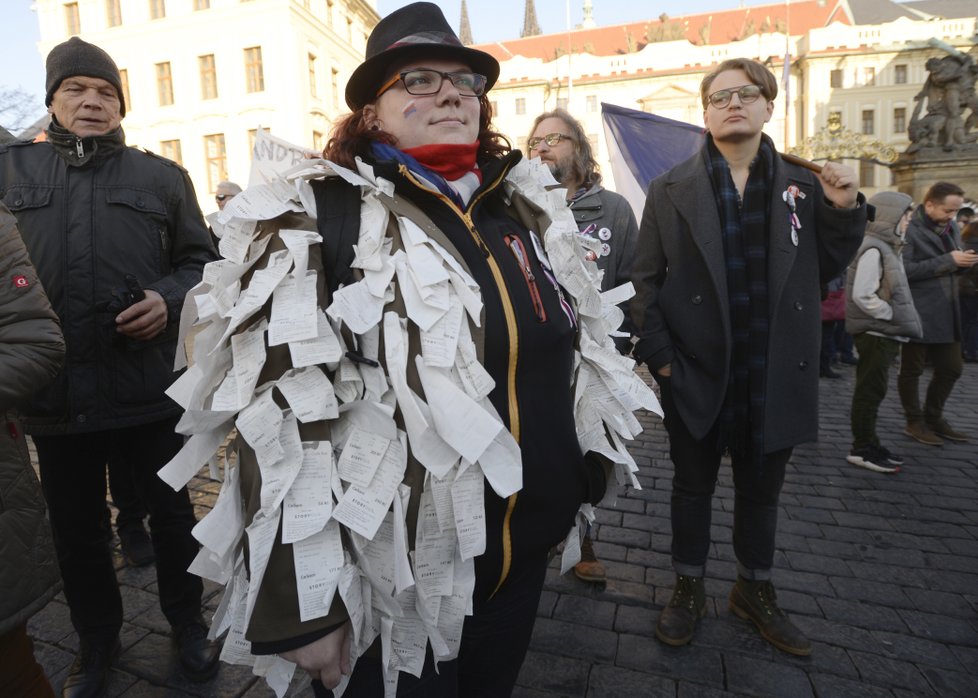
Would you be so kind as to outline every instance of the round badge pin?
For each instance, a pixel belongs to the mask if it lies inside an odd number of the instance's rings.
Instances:
[[[611,248],[609,244],[605,243],[604,242],[601,246],[601,256],[607,256],[610,254]]]
[[[794,246],[798,247],[799,241],[798,234],[796,229],[793,226],[791,229],[791,240]]]
[[[609,240],[611,236],[611,230],[606,227],[600,229],[598,233],[598,237],[603,241]]]

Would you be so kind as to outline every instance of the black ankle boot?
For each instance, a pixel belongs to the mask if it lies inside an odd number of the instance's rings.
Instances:
[[[705,587],[704,578],[681,575],[677,575],[677,579],[671,600],[661,613],[655,629],[656,637],[666,644],[673,646],[685,645],[692,639],[698,620],[706,614]]]
[[[111,667],[121,648],[119,640],[117,636],[110,642],[81,639],[79,652],[70,667],[62,689],[62,698],[97,698],[103,695],[107,687]]]
[[[189,680],[196,682],[203,682],[212,678],[216,673],[218,669],[220,650],[220,644],[207,639],[208,627],[202,618],[173,629],[173,636],[177,646],[179,661],[184,674]]]

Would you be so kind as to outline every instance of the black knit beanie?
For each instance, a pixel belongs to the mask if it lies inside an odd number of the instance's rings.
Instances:
[[[116,90],[119,98],[121,115],[125,117],[126,107],[122,89],[120,72],[114,61],[104,50],[77,37],[72,37],[67,41],[55,46],[48,55],[46,62],[46,106],[50,106],[54,93],[66,78],[77,76],[100,78],[110,83]]]

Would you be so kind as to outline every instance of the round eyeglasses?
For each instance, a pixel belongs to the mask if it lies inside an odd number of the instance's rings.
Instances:
[[[544,142],[551,147],[557,146],[562,140],[565,140],[573,142],[573,138],[567,135],[559,133],[551,133],[541,137],[532,137],[527,142],[528,149],[531,151],[537,149],[540,143]]]
[[[410,95],[421,96],[437,94],[441,90],[444,78],[449,80],[461,96],[472,97],[480,97],[485,93],[487,80],[486,76],[472,72],[445,72],[424,68],[419,68],[400,72],[381,87],[376,94],[378,98],[401,81]]]
[[[742,104],[749,104],[755,102],[761,95],[761,89],[759,85],[750,84],[734,88],[719,90],[709,95],[708,100],[715,108],[722,109],[729,105],[734,94],[736,94]]]

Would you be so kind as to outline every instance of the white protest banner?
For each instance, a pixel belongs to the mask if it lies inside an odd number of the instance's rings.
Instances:
[[[321,155],[310,148],[295,144],[274,136],[264,129],[259,127],[256,134],[253,152],[251,169],[248,183],[249,187],[267,183],[277,178],[299,162],[310,157],[317,157]]]

